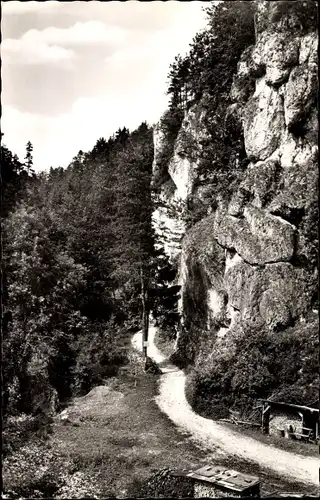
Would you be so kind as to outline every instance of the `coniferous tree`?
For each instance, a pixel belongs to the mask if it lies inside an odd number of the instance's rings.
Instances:
[[[152,131],[146,128],[144,123],[127,139],[126,147],[117,154],[118,177],[118,183],[116,187],[116,211],[113,224],[116,241],[113,276],[118,280],[119,285],[125,288],[131,285],[139,287],[142,311],[142,325],[144,342],[147,338],[149,312],[148,299],[148,294],[150,279],[150,269],[153,247],[151,216],[152,210],[150,188],[153,153]]]
[[[19,201],[24,194],[28,179],[29,176],[24,164],[20,162],[17,155],[12,153],[4,144],[1,144],[1,217],[3,218],[8,215],[9,211],[13,209],[17,201]],[[1,139],[4,134],[1,132]]]
[[[33,168],[33,146],[31,142],[29,140],[26,145],[26,149],[25,164],[28,173],[34,173]]]

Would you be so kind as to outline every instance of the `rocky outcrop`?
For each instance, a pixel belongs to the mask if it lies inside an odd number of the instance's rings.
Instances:
[[[298,268],[289,263],[281,263],[269,264],[262,268],[251,266],[240,259],[238,264],[227,270],[225,277],[225,284],[230,304],[234,308],[240,311],[243,322],[248,325],[253,322],[261,325],[266,324],[271,331],[291,325],[295,321],[306,315],[310,307],[313,292],[316,286],[315,277],[302,268]]]
[[[318,195],[317,140],[318,123],[316,110],[317,82],[317,57],[318,37],[316,32],[304,32],[296,14],[284,14],[273,22],[275,6],[270,2],[260,2],[265,25],[257,25],[257,43],[245,50],[238,64],[238,70],[233,79],[230,95],[233,102],[228,111],[242,126],[246,153],[250,162],[228,203],[219,203],[216,210],[194,226],[184,237],[180,261],[181,300],[180,305],[185,327],[177,342],[177,348],[184,349],[187,342],[201,343],[198,326],[212,334],[206,337],[206,356],[215,351],[221,339],[227,339],[241,330],[258,327],[269,330],[271,335],[304,320],[308,313],[317,306],[317,199]],[[170,163],[168,171],[173,182],[180,185],[174,189],[183,197],[192,191],[197,173],[197,164],[181,158],[177,163]],[[188,132],[199,148],[199,129],[201,122],[200,102],[196,114],[187,113],[181,131],[185,130],[188,122]],[[220,195],[208,186],[208,194],[218,199]],[[177,139],[175,159],[179,159]]]
[[[156,231],[161,238],[166,252],[173,261],[179,257],[181,250],[181,242],[186,230],[186,225],[183,219],[183,214],[188,196],[192,194],[197,176],[197,151],[205,137],[202,124],[204,113],[201,102],[192,107],[184,115],[180,129],[175,141],[171,157],[168,162],[163,162],[164,152],[168,146],[161,122],[154,128],[154,139],[155,151],[153,165],[153,183],[157,182],[160,186],[158,194],[159,206],[153,215],[153,220]]]
[[[279,146],[285,130],[285,125],[283,99],[276,90],[267,85],[266,77],[265,76],[257,81],[256,88],[254,95],[250,98],[243,111],[243,122],[245,145],[247,156],[254,161],[261,160],[265,160],[273,154]]]
[[[242,218],[230,215],[223,211],[217,211],[214,223],[214,233],[219,244],[225,248],[233,249],[248,263],[254,265],[261,265],[273,262],[284,261],[289,261],[293,257],[295,245],[295,235],[296,231],[293,225],[281,218],[270,214],[259,208],[248,205],[244,207]]]

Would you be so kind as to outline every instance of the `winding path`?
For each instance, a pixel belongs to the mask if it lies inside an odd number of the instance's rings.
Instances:
[[[185,397],[185,384],[186,378],[184,372],[173,365],[167,364],[165,367],[161,366],[163,373],[160,380],[159,395],[155,398],[159,408],[178,426],[191,434],[192,438],[199,443],[206,449],[220,453],[232,454],[257,463],[264,468],[268,468],[283,476],[305,483],[319,485],[319,462],[317,458],[303,456],[285,451],[263,443],[251,438],[232,431],[224,425],[197,415],[192,409]],[[149,330],[149,340],[148,355],[158,363],[164,362],[165,358],[156,347],[154,343],[156,328],[151,326]],[[142,339],[141,332],[133,335],[132,344],[136,349],[141,351]]]

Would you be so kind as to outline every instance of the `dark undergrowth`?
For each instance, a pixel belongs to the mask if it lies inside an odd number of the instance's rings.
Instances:
[[[300,323],[295,326],[274,334],[261,330],[246,332],[232,339],[232,350],[231,345],[225,350],[217,350],[215,356],[208,361],[202,357],[197,359],[194,365],[189,367],[189,372],[186,388],[186,394],[189,402],[196,411],[202,415],[211,418],[223,418],[228,417],[230,409],[238,410],[245,417],[249,417],[252,409],[260,398],[268,398],[289,403],[307,405],[317,400],[319,383],[318,374],[318,348],[319,344],[318,331],[318,322],[316,318],[311,323]]]

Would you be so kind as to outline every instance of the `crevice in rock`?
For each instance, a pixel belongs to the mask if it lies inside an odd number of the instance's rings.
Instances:
[[[282,322],[277,323],[273,328],[273,332],[275,333],[279,333],[285,330],[290,327],[292,327],[295,325],[295,321],[294,318],[291,317],[290,319],[285,322],[282,323]]]
[[[255,69],[252,73],[256,80],[257,79],[261,78],[266,74],[267,68],[267,67],[265,63],[260,63]]]
[[[229,257],[232,259],[236,254],[236,250],[233,248],[231,248],[227,250],[229,253]]]
[[[246,218],[245,217],[243,213],[243,211],[240,212],[236,214],[230,214],[230,217],[232,217],[238,220],[242,220]],[[242,208],[241,210],[243,210]]]
[[[228,303],[229,299],[228,294],[226,291],[222,291],[223,300],[223,304],[225,308],[226,307]]]
[[[289,79],[290,73],[285,73],[281,79],[279,81],[275,82],[266,82],[266,84],[270,87],[275,88],[273,89],[277,90],[282,86],[287,83]],[[283,100],[282,103],[283,105]]]
[[[307,269],[310,267],[310,263],[307,257],[303,255],[298,255],[295,253],[289,262],[295,267],[298,268],[302,268]]]
[[[287,213],[283,213],[283,211],[279,209],[274,210],[270,212],[270,214],[277,217],[281,219],[285,222],[290,223],[296,229],[298,228],[302,220],[305,215],[305,209],[303,208],[290,208]]]
[[[286,264],[290,263],[291,258],[287,260],[283,260],[273,261],[267,262],[263,265],[265,266],[270,265],[279,264],[281,263]]]
[[[308,117],[306,113],[300,120],[296,122],[291,124],[288,126],[288,130],[295,138],[304,137],[308,131],[306,127],[306,121]]]
[[[257,263],[253,263],[244,258],[243,255],[238,252],[232,247],[230,247],[230,248],[219,243],[217,239],[215,238],[216,241],[219,246],[224,249],[229,251],[233,251],[239,255],[244,262],[250,266],[255,267],[262,269],[264,269],[266,265],[282,263],[288,263],[290,262],[289,258],[288,260],[282,260],[270,261],[263,263],[259,264]]]
[[[240,309],[231,304],[229,304],[231,308],[232,307],[235,311],[240,312]]]
[[[319,292],[320,291],[316,290],[313,295],[311,301],[311,307],[314,309],[318,309],[319,307]]]

